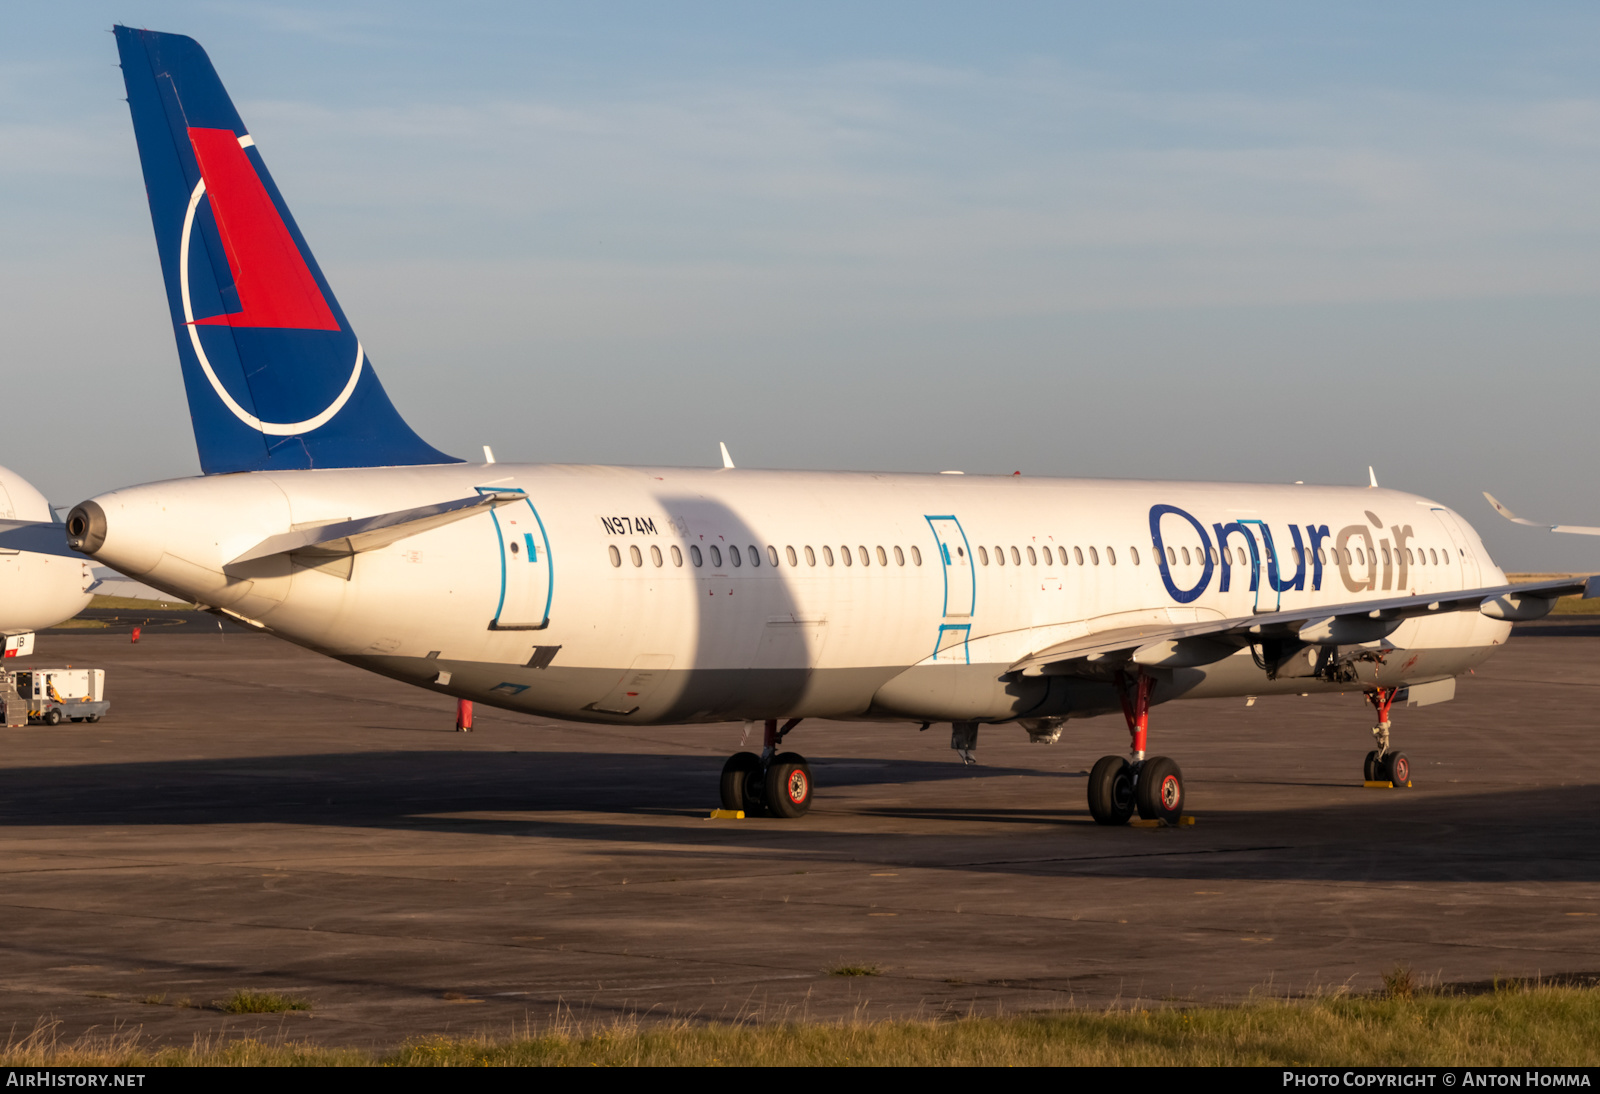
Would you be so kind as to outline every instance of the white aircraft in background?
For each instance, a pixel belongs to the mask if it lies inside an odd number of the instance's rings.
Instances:
[[[0,633],[5,657],[25,656],[34,652],[35,632],[76,616],[92,599],[90,590],[98,581],[87,561],[67,548],[65,533],[44,496],[17,473],[0,466]]]
[[[464,463],[427,446],[396,413],[205,53],[188,37],[115,28],[203,476],[114,490],[78,505],[66,520],[70,546],[152,585],[324,654],[440,693],[538,715],[629,726],[760,719],[766,728],[763,752],[734,754],[721,776],[723,806],[797,817],[810,806],[812,783],[805,759],[779,746],[804,718],[952,723],[952,745],[969,759],[980,724],[1018,724],[1036,739],[1055,740],[1067,719],[1124,711],[1131,755],[1102,757],[1089,777],[1089,811],[1102,824],[1181,819],[1186,797],[1178,764],[1146,753],[1149,707],[1179,698],[1364,690],[1379,714],[1365,775],[1405,784],[1407,759],[1389,747],[1390,704],[1447,700],[1461,675],[1508,638],[1512,620],[1536,618],[1585,583],[1565,579],[1511,587],[1466,522],[1448,508],[1414,495],[1377,488],[746,470],[648,468]]]

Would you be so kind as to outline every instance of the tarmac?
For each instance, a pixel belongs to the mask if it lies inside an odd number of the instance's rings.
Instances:
[[[1106,830],[1091,823],[1084,800],[1086,768],[1127,741],[1120,717],[1070,723],[1057,745],[1035,745],[1016,727],[984,727],[974,768],[957,761],[945,726],[804,722],[785,743],[809,757],[818,791],[805,819],[710,820],[722,761],[742,744],[740,724],[630,729],[538,720],[479,708],[475,733],[453,732],[453,703],[257,634],[212,630],[203,617],[129,639],[126,628],[42,634],[34,663],[105,667],[112,711],[103,722],[4,731],[0,777],[0,1022],[15,1040],[44,1022],[62,1037],[130,1030],[163,1044],[241,1035],[377,1048],[433,1033],[505,1035],[546,1026],[659,1020],[872,1020],[1374,991],[1399,966],[1426,984],[1474,984],[1533,977],[1594,979],[1600,969],[1600,619],[1580,617],[1525,626],[1444,705],[1395,710],[1396,743],[1413,761],[1412,789],[1364,789],[1360,774],[1373,717],[1360,695],[1179,703],[1152,712],[1151,749],[1182,764],[1194,827]],[[305,1013],[229,1015],[217,1005],[238,989],[282,992],[310,1003]]]

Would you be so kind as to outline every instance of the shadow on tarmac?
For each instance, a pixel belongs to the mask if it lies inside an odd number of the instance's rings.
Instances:
[[[1597,787],[1534,788],[1449,795],[1350,789],[1347,802],[1305,809],[1205,810],[1195,828],[1148,830],[1097,827],[1082,806],[1082,774],[926,761],[877,764],[813,762],[820,793],[811,818],[705,824],[721,763],[718,758],[585,752],[485,752],[386,751],[247,758],[14,768],[0,771],[0,827],[269,824],[394,829],[595,842],[655,856],[698,855],[707,847],[759,846],[763,855],[871,860],[915,866],[1044,875],[1421,882],[1600,881],[1600,843],[1593,838]],[[965,804],[894,805],[897,785],[1018,777],[1060,780],[1062,809],[1012,808]],[[828,790],[885,787],[887,803],[874,805],[858,791],[829,803]],[[1282,776],[1260,786],[1282,793]],[[1192,793],[1204,801],[1203,782]]]

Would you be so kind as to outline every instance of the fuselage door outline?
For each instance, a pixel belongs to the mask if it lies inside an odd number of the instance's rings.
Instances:
[[[553,562],[548,535],[541,517],[529,497],[524,503],[534,522],[534,529],[526,527],[526,518],[515,504],[490,511],[496,535],[500,566],[500,594],[489,630],[542,630],[548,626],[553,596]],[[480,493],[489,492],[492,488],[478,487]]]
[[[944,580],[939,630],[934,652],[935,661],[943,652],[950,651],[954,658],[957,646],[962,662],[968,661],[967,644],[976,607],[976,584],[970,545],[959,520],[953,515],[925,515],[935,540]]]

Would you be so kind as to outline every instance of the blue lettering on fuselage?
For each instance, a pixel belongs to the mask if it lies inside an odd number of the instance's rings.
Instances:
[[[1149,524],[1157,564],[1163,583],[1170,596],[1179,603],[1191,603],[1207,591],[1214,572],[1219,572],[1218,592],[1230,592],[1233,566],[1242,564],[1236,542],[1249,552],[1249,591],[1258,592],[1264,568],[1268,587],[1275,592],[1306,590],[1309,561],[1311,590],[1320,590],[1323,577],[1323,563],[1318,553],[1323,540],[1330,538],[1327,525],[1306,524],[1303,534],[1298,524],[1288,526],[1293,546],[1294,573],[1284,576],[1284,559],[1266,522],[1255,520],[1212,523],[1210,530],[1216,542],[1199,519],[1177,506],[1158,504],[1150,507]],[[1161,530],[1164,517],[1176,517],[1188,523],[1198,540],[1202,570],[1195,586],[1180,589],[1169,565],[1169,551]],[[1260,528],[1261,546],[1250,530],[1249,524]]]

